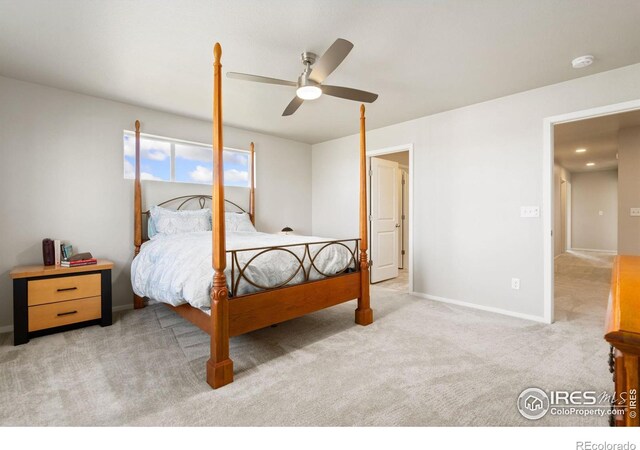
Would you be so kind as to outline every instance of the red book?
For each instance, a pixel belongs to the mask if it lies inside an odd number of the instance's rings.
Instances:
[[[63,261],[60,266],[67,267],[83,266],[86,265],[97,264],[97,259],[94,258],[82,260],[72,261]]]

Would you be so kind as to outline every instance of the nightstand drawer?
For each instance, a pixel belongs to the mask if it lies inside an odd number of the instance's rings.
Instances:
[[[101,296],[65,301],[35,306],[28,307],[28,330],[29,332],[97,319],[101,319]]]
[[[28,283],[28,305],[30,306],[46,304],[69,300],[100,296],[101,294],[101,274],[90,274],[83,275],[60,277],[38,280],[30,280]]]

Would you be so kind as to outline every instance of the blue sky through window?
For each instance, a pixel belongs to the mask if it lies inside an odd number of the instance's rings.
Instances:
[[[141,137],[141,179],[207,184],[212,184],[212,151],[210,146],[206,146],[175,141],[155,140],[149,138]],[[223,155],[225,185],[230,186],[249,187],[249,152],[225,149]],[[135,138],[132,134],[124,133],[124,171],[125,178],[135,178]],[[171,177],[171,171],[172,163],[174,168],[174,178]]]

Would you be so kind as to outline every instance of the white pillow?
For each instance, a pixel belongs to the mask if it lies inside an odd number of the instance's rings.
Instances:
[[[150,213],[156,233],[166,235],[205,231],[211,231],[211,209],[189,210],[183,210],[177,211],[155,206],[151,208]]]
[[[251,222],[249,214],[245,213],[225,212],[225,225],[226,231],[249,232],[257,232],[255,228]]]

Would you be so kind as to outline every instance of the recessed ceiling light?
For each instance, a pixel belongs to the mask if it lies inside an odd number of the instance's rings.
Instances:
[[[578,148],[580,149],[576,149],[575,152],[578,153],[582,153],[586,152],[586,149],[584,148]]]
[[[587,166],[595,166],[595,163],[591,162],[590,162],[585,165]]]
[[[574,69],[578,69],[586,67],[590,65],[594,62],[594,57],[591,55],[585,55],[576,58],[572,60],[572,66]]]

